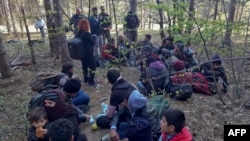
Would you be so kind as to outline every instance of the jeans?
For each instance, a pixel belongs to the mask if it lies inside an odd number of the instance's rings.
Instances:
[[[103,39],[102,35],[98,36],[94,35],[91,36],[93,37],[95,41],[94,50],[94,55],[96,59],[99,59],[101,54],[101,49],[104,43],[103,44]]]
[[[89,96],[85,91],[81,90],[77,93],[76,98],[75,96],[72,100],[72,103],[77,106],[80,105],[88,105],[90,100],[90,97]]]

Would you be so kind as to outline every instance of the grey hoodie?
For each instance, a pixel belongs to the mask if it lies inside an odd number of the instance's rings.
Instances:
[[[135,112],[145,106],[146,106],[148,100],[147,99],[147,98],[142,95],[138,90],[134,90],[130,95],[128,101],[128,108],[132,116],[134,116]]]

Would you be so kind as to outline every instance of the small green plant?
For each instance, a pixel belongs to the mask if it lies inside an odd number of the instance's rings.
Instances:
[[[2,96],[0,96],[0,106],[3,106],[4,104],[4,97]]]

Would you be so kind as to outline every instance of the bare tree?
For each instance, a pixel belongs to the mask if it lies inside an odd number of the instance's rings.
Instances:
[[[164,38],[165,37],[163,23],[164,23],[163,18],[163,12],[161,8],[158,8],[158,10],[160,21],[158,22],[160,27],[160,34],[161,38]],[[159,0],[156,0],[157,5],[159,5],[163,3]]]
[[[63,20],[62,9],[60,8],[61,4],[61,0],[53,0],[53,7],[55,11],[54,17],[54,21],[56,29],[56,33],[55,33],[57,44],[57,45],[60,49],[62,58],[60,59],[62,59],[62,63],[69,61],[71,61],[67,47],[67,40],[65,32],[63,25]]]
[[[137,0],[129,0],[130,4],[130,11],[134,12],[135,14],[137,11]]]
[[[12,30],[11,27],[12,23],[11,25],[11,19],[10,21],[11,17],[9,5],[8,3],[10,2],[8,0],[4,0],[3,3],[4,3],[3,6],[5,14],[5,19],[7,28],[8,34],[11,34]]]
[[[213,20],[216,20],[218,14],[218,10],[219,0],[215,0],[215,4],[214,11]]]
[[[229,47],[231,44],[231,38],[230,40],[232,32],[232,27],[234,22],[235,10],[236,4],[236,0],[230,0],[229,9],[228,15],[227,22],[226,32],[224,38],[224,44],[228,45]]]
[[[192,17],[194,17],[194,0],[190,0],[189,3],[189,8],[188,17],[187,30],[186,28],[187,34],[191,35],[191,33],[193,25],[193,21]],[[190,37],[189,40],[187,42],[187,46],[190,46],[191,44]]]
[[[7,60],[6,51],[4,47],[2,33],[0,33],[0,71],[2,79],[9,78],[11,75],[10,66],[8,61]]]

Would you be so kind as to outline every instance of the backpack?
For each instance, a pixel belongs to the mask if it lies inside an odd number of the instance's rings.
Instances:
[[[153,97],[149,99],[148,98],[148,103],[146,107],[146,112],[147,110],[148,115],[147,119],[150,121],[152,128],[153,138],[156,139],[158,138],[161,133],[160,122],[161,119],[165,111],[169,108],[169,104],[168,102],[163,95],[158,95]]]
[[[68,40],[68,50],[71,58],[76,60],[80,60],[84,58],[86,54],[86,50],[81,39],[82,38],[77,37],[73,37],[75,38],[70,38],[72,39]]]
[[[38,107],[43,106],[45,98],[45,94],[47,93],[47,89],[46,91],[41,91],[43,92],[38,93],[34,96],[33,96],[29,102],[28,107],[28,112],[29,112],[36,107]]]
[[[169,89],[169,93],[170,97],[171,98],[182,101],[186,101],[187,99],[191,98],[193,92],[193,88],[192,85],[188,84],[179,84],[175,85],[171,85]]]
[[[194,73],[192,77],[193,81],[193,86],[192,84],[194,92],[197,93],[203,94],[210,95],[216,94],[217,92],[216,88],[213,83],[212,83],[201,73],[195,73],[195,75]]]
[[[138,27],[139,25],[139,21],[138,17],[134,14],[130,15],[129,15],[125,18],[126,24],[128,29],[134,29]]]
[[[53,72],[42,72],[33,77],[30,83],[30,88],[31,86],[32,91],[39,92],[43,91],[43,90],[52,88],[56,88],[60,87],[59,83],[61,78],[65,75],[64,74],[60,74]]]

